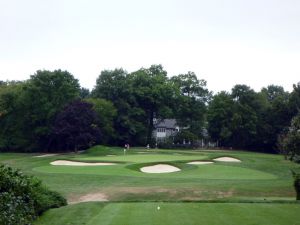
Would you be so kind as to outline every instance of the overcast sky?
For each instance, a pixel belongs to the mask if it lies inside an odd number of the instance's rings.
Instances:
[[[52,70],[57,69],[68,70],[79,80],[81,85],[91,89],[95,84],[96,79],[103,69],[125,68],[129,73],[143,67],[148,67],[152,64],[162,64],[170,76],[191,71],[195,72],[199,78],[207,80],[209,89],[215,92],[223,90],[229,90],[236,84],[246,84],[258,91],[263,87],[271,84],[282,85],[287,91],[292,91],[292,85],[300,81],[300,0],[161,0],[25,0],[0,0],[0,80],[25,80],[38,69]]]

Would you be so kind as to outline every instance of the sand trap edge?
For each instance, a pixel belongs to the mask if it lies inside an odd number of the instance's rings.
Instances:
[[[57,156],[59,154],[55,153],[51,154],[53,153],[49,154],[45,154],[33,156],[33,157],[38,158],[49,157],[53,156]]]
[[[51,165],[60,166],[102,166],[117,165],[117,163],[105,162],[95,162],[91,163],[87,162],[81,162],[65,160],[56,160],[50,163]]]
[[[182,170],[177,167],[167,164],[157,164],[155,165],[149,166],[145,166],[141,168],[140,169],[141,172],[146,173],[167,173],[178,172]]]
[[[207,165],[215,163],[211,161],[192,161],[185,164],[196,165]]]
[[[242,161],[236,158],[230,157],[219,157],[212,160],[215,160],[213,161],[224,162],[240,162]]]

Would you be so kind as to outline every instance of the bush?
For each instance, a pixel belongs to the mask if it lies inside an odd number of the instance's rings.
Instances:
[[[300,174],[298,170],[298,172],[294,171],[292,171],[294,179],[294,186],[296,193],[296,200],[300,200]]]
[[[46,187],[42,185],[41,181],[36,178],[27,176],[18,170],[13,169],[4,165],[0,165],[0,224],[7,225],[25,225],[29,224],[39,215],[50,208],[59,207],[67,204],[66,200],[62,196],[55,192],[49,191]]]
[[[192,144],[197,140],[197,136],[191,132],[187,130],[181,130],[181,131],[177,133],[174,139],[174,142],[177,143],[183,144],[186,143],[192,143]]]
[[[292,119],[291,124],[287,133],[279,137],[279,142],[278,146],[280,147],[280,152],[284,154],[286,158],[299,163],[300,161],[300,113]]]

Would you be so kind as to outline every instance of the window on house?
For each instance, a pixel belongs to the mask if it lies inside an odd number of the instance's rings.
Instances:
[[[165,128],[157,128],[157,132],[165,132]]]

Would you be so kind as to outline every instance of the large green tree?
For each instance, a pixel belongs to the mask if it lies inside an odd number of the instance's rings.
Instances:
[[[25,146],[30,144],[26,137],[26,133],[28,132],[27,128],[23,125],[25,120],[24,115],[24,103],[22,100],[24,86],[28,86],[26,82],[9,82],[4,85],[0,87],[0,128],[1,126],[0,133],[0,150],[14,150],[18,149],[22,146]]]
[[[226,92],[221,92],[213,96],[212,100],[209,105],[208,110],[207,116],[208,126],[208,131],[211,137],[214,141],[218,141],[220,146],[224,146],[228,147],[232,146],[231,139],[232,141],[232,119],[234,112],[234,102],[230,94]]]
[[[66,71],[59,70],[49,71],[43,70],[45,71],[38,71],[33,75],[32,75],[24,92],[23,98],[26,120],[24,125],[31,130],[28,133],[28,139],[32,141],[31,149],[37,149],[40,151],[44,151],[48,144],[50,131],[55,119],[56,114],[68,103],[79,97],[80,90],[80,86],[77,79],[75,79],[73,75]]]
[[[0,122],[3,128],[0,135],[4,138],[1,142],[0,148],[14,150],[30,151],[34,150],[39,151],[45,151],[48,144],[50,131],[57,113],[69,102],[79,97],[80,86],[77,80],[69,72],[60,70],[50,71],[43,70],[45,71],[37,71],[28,81],[20,83],[15,82],[6,86],[0,97],[0,110],[2,115]]]
[[[300,113],[298,113],[297,116],[296,116],[292,119],[291,124],[288,131],[285,135],[282,136],[280,146],[281,144],[282,149],[281,149],[288,159],[300,162]]]
[[[99,98],[89,98],[85,100],[93,105],[93,110],[97,113],[98,119],[98,125],[101,129],[101,143],[104,144],[113,144],[114,138],[115,140],[116,131],[115,131],[113,122],[117,115],[117,110],[111,101]]]
[[[257,145],[266,150],[271,151],[275,151],[277,147],[276,145],[278,136],[281,132],[283,132],[285,128],[289,126],[290,120],[291,119],[289,114],[288,103],[289,94],[284,91],[283,87],[274,85],[270,85],[267,87],[262,89],[258,94],[262,102],[262,106],[258,112],[259,114],[259,120],[257,133]]]
[[[176,104],[174,108],[175,116],[179,124],[180,125],[187,128],[190,133],[194,134],[198,138],[202,137],[203,129],[205,127],[206,111],[206,105],[211,96],[211,94],[206,87],[206,81],[198,79],[195,73],[191,72],[186,73],[188,74],[182,74],[175,76],[171,77],[171,82],[175,85],[178,90],[180,94],[176,96]]]
[[[117,114],[114,118],[114,127],[115,133],[112,137],[115,144],[123,145],[123,144],[128,142],[138,144],[144,144],[144,134],[146,133],[146,129],[144,125],[145,117],[145,113],[137,104],[133,90],[134,88],[128,77],[128,73],[122,69],[117,69],[113,70],[108,70],[102,71],[98,78],[97,77],[96,85],[92,92],[92,98],[101,98],[112,102],[114,106],[117,110]]]
[[[133,88],[133,94],[136,100],[138,107],[142,109],[145,115],[147,131],[147,136],[146,142],[151,144],[152,140],[152,134],[154,127],[154,118],[158,119],[162,119],[168,117],[172,117],[173,112],[172,108],[174,107],[176,92],[176,86],[168,80],[167,73],[161,65],[152,65],[150,68],[146,69],[143,68],[137,71],[130,74],[129,77],[130,82]]]
[[[293,90],[290,95],[289,98],[289,110],[290,118],[291,118],[297,115],[297,114],[300,110],[300,81],[298,84],[294,84],[293,86]]]

